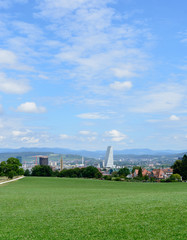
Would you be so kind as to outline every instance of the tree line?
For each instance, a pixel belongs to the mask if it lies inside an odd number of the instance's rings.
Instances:
[[[102,177],[102,173],[95,167],[91,166],[89,166],[85,168],[64,169],[60,171],[53,171],[50,166],[42,166],[36,165],[38,166],[33,167],[31,173],[27,170],[25,171],[25,175],[28,176],[49,176],[54,177],[52,176],[60,177],[79,178],[97,178],[97,179]]]

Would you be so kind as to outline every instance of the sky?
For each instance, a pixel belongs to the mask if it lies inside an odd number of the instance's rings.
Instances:
[[[168,149],[178,150],[187,148],[187,4],[186,0],[80,0],[0,0],[0,148],[39,147],[57,147],[74,149],[105,150],[109,144],[115,149],[148,148],[157,150]]]

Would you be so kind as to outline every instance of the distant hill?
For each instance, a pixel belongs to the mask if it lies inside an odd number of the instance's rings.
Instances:
[[[0,153],[22,153],[27,152],[35,154],[36,153],[47,153],[66,154],[70,154],[83,156],[91,158],[103,158],[105,155],[106,150],[100,151],[96,151],[78,150],[74,150],[63,148],[21,148],[17,149],[1,148],[0,151]],[[133,149],[115,150],[114,148],[114,155],[158,155],[156,156],[166,155],[181,154],[187,152],[187,150],[161,150],[141,149]]]

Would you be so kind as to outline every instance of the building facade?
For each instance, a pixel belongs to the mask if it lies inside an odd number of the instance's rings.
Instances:
[[[106,153],[105,160],[105,167],[108,168],[113,168],[114,167],[113,160],[113,150],[112,146],[108,146]]]
[[[39,164],[42,165],[48,166],[48,156],[43,156],[39,157]]]

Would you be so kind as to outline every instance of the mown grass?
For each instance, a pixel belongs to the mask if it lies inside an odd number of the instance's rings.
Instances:
[[[8,180],[8,178],[3,176],[0,176],[0,182],[4,182],[4,181]]]
[[[186,231],[187,227],[187,183],[134,183],[103,181],[97,180],[75,179],[45,178],[40,178],[28,177],[18,181],[0,186],[0,239],[8,239],[12,240],[23,239],[40,239],[85,240],[111,240],[140,239],[149,240],[153,239],[157,240],[168,239],[187,239]]]
[[[12,179],[8,179],[8,177],[4,176],[0,176],[0,182],[5,182],[9,180],[13,180]],[[13,179],[15,179],[20,177],[22,176],[14,176]]]

